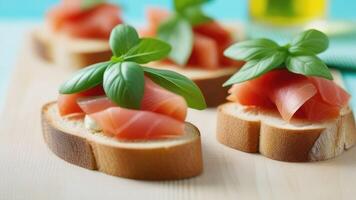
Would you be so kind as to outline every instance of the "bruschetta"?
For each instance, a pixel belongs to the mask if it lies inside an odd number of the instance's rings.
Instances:
[[[139,38],[135,29],[128,25],[119,25],[111,32],[110,43],[114,55],[110,61],[98,63],[82,69],[75,74],[60,87],[58,100],[44,105],[42,111],[42,121],[45,140],[51,150],[62,159],[85,168],[101,171],[111,175],[135,179],[157,180],[178,179],[196,176],[202,173],[202,162],[201,143],[199,130],[189,122],[185,122],[188,107],[198,109],[204,109],[206,105],[202,94],[197,86],[189,79],[175,72],[142,66],[142,64],[163,58],[168,54],[171,48],[167,43],[156,39],[148,38]]]
[[[224,85],[232,85],[227,98],[230,102],[218,107],[217,136],[218,141],[232,148],[251,153],[260,153],[265,156],[276,160],[294,162],[320,161],[332,158],[338,155],[355,145],[356,135],[355,121],[352,111],[348,105],[350,95],[334,81],[332,75],[324,63],[316,55],[328,48],[328,39],[323,33],[316,30],[308,30],[294,37],[291,43],[281,46],[272,40],[264,39],[252,40],[233,45],[225,51],[225,55],[232,58],[245,60],[246,64],[233,76]]]
[[[111,51],[108,42],[111,30],[117,25],[123,23],[121,16],[121,10],[119,6],[103,1],[71,0],[64,0],[47,12],[45,23],[34,31],[33,38],[35,48],[39,56],[47,61],[64,67],[79,68],[110,59]]]

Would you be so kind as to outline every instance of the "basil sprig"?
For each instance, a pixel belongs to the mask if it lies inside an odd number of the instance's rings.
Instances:
[[[175,48],[169,53],[169,58],[177,64],[182,66],[186,64],[192,52],[193,44],[193,26],[196,25],[211,21],[212,19],[203,12],[202,7],[203,4],[211,0],[174,0],[174,12],[171,17],[164,22],[159,26],[157,31],[157,35],[161,40],[165,41]]]
[[[276,42],[268,39],[257,39],[240,42],[231,46],[225,50],[224,55],[232,59],[246,61],[245,65],[227,81],[222,86],[226,86],[242,82],[256,78],[272,70],[279,68],[286,68],[291,72],[308,76],[317,76],[332,80],[332,76],[328,68],[316,54],[323,52],[328,48],[329,41],[327,35],[317,30],[311,29],[301,33],[294,38],[291,43],[280,47]]]
[[[140,65],[152,61],[159,60],[167,56],[171,49],[170,45],[160,40],[151,38],[139,38],[136,30],[132,27],[128,25],[119,25],[112,30],[109,42],[113,55],[110,61],[94,64],[79,71],[61,86],[59,90],[60,94],[71,94],[81,92],[102,84],[107,97],[119,106],[132,109],[139,109],[140,107],[144,92],[144,76],[145,74],[160,86],[181,96],[185,99],[189,107],[197,109],[203,109],[207,107],[203,96],[199,88],[190,80],[182,75],[171,71],[148,68]]]

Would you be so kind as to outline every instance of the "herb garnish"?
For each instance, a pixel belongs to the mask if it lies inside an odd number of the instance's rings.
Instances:
[[[194,82],[182,75],[172,71],[157,69],[146,67],[139,65],[152,61],[159,60],[167,56],[171,49],[170,45],[160,40],[151,38],[140,38],[134,28],[128,25],[121,25],[117,26],[112,30],[109,43],[113,53],[113,55],[110,61],[94,64],[79,71],[70,79],[61,86],[59,90],[61,94],[68,94],[77,93],[94,87],[102,83],[106,96],[118,105],[122,107],[133,109],[139,109],[140,107],[144,92],[144,73],[156,83],[166,89],[180,95],[186,100],[189,107],[197,109],[203,109],[207,107],[203,96],[200,90]]]
[[[280,47],[276,42],[268,39],[257,39],[240,42],[231,46],[225,50],[224,55],[232,59],[246,61],[245,65],[222,86],[226,86],[256,78],[272,70],[286,67],[291,72],[308,76],[317,76],[332,80],[332,76],[328,68],[316,54],[323,52],[328,48],[329,41],[327,35],[317,30],[311,29],[301,33],[294,38],[291,43]]]
[[[175,48],[169,53],[169,58],[176,63],[180,65],[186,64],[192,52],[193,44],[193,26],[196,25],[211,21],[212,19],[205,14],[202,9],[202,5],[211,0],[174,0],[174,12],[171,18],[164,22],[160,25],[157,31],[157,37],[167,42]]]
[[[80,3],[80,7],[84,10],[88,10],[97,6],[106,2],[106,0],[82,0]]]

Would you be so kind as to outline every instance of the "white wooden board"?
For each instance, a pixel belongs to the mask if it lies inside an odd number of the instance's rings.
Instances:
[[[274,199],[356,199],[356,147],[333,160],[314,163],[286,163],[272,160],[256,154],[248,154],[231,149],[220,144],[215,139],[215,123],[216,113],[214,109],[203,111],[190,110],[188,119],[196,125],[201,130],[202,136],[204,164],[204,172],[201,176],[191,179],[176,181],[154,182],[123,179],[88,170],[69,164],[55,156],[47,147],[43,141],[40,123],[40,109],[43,104],[56,98],[58,85],[70,74],[69,70],[49,65],[33,57],[31,48],[27,45],[19,55],[17,64],[8,91],[4,110],[0,114],[0,199],[34,199],[38,200],[47,199],[86,199],[143,199],[148,200],[167,199],[198,200],[261,199],[265,200]]]

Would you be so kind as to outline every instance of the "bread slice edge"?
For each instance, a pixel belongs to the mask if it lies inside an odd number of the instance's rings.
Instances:
[[[62,67],[75,68],[80,68],[88,66],[92,64],[109,60],[111,58],[112,54],[109,44],[107,40],[92,39],[88,39],[72,38],[64,34],[59,33],[55,33],[49,29],[49,27],[45,25],[40,26],[42,27],[37,27],[32,33],[32,38],[35,50],[39,56],[41,58],[48,62],[53,63]]]
[[[301,120],[296,120],[289,123],[282,120],[277,113],[267,112],[255,107],[245,106],[232,102],[221,105],[218,109],[217,126],[217,138],[219,142],[232,148],[251,153],[260,153],[265,156],[276,160],[294,162],[302,162],[326,160],[337,156],[354,145],[356,141],[356,133],[355,120],[352,111],[348,108],[344,109],[339,118],[321,123],[313,123]]]
[[[72,116],[69,120],[59,116],[58,109],[54,101],[43,106],[42,111],[42,124],[44,139],[51,151],[64,160],[71,163],[88,169],[97,170],[111,175],[116,176],[134,179],[151,180],[172,180],[192,177],[201,174],[203,169],[200,133],[196,127],[190,123],[186,123],[186,134],[181,138],[175,139],[148,141],[118,141],[115,139],[104,136],[99,133],[91,133],[84,128],[82,117]]]

